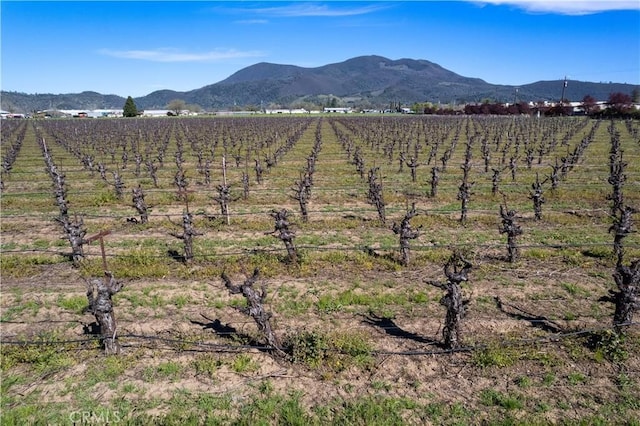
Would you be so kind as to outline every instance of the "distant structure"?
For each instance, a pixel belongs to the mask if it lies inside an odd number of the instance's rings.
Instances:
[[[324,107],[324,112],[327,113],[351,113],[353,112],[352,108],[348,107]]]

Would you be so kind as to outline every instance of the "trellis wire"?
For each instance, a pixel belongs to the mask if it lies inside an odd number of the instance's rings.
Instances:
[[[265,351],[271,349],[267,346],[257,345],[226,344],[156,336],[130,333],[119,335],[121,341],[129,339],[148,341],[153,341],[182,346],[175,352],[182,352],[189,351],[184,346],[191,345],[201,348],[213,348],[205,352],[236,352],[246,350],[254,350]],[[497,342],[501,347],[515,347],[558,342],[563,339],[599,333],[613,329],[613,327],[601,327],[562,333],[555,333],[548,337],[504,340]],[[371,355],[425,356],[444,355],[463,352],[474,352],[488,349],[489,344],[479,344],[471,346],[464,346],[453,349],[426,350],[422,349],[402,351],[371,350]],[[0,343],[8,345],[26,346],[67,345],[81,343],[99,343],[99,337],[92,337],[83,339],[53,340],[1,340]],[[640,325],[639,321],[617,325],[624,327],[633,327]],[[123,347],[132,346],[122,342]],[[331,350],[338,353],[345,353],[339,350]],[[497,344],[493,340],[492,345]]]
[[[357,207],[352,208],[336,208],[315,210],[309,208],[308,213],[332,215],[346,213],[376,214],[376,210],[371,208]],[[566,207],[564,208],[551,208],[545,209],[545,213],[568,214],[600,214],[604,217],[609,217],[605,209],[579,209]],[[78,211],[77,214],[87,218],[102,218],[123,219],[131,217],[134,212],[132,209],[130,213],[114,214],[101,214]],[[432,214],[435,215],[441,214],[445,215],[459,213],[459,209],[457,208],[424,209],[417,209],[417,212],[426,215]],[[268,215],[272,208],[270,207],[265,207],[264,210],[258,211],[245,212],[241,211],[229,212],[229,217],[260,216]],[[51,213],[31,214],[18,214],[10,213],[1,215],[4,218],[50,218],[54,211],[53,208]],[[469,209],[469,214],[488,214],[494,216],[497,210],[493,209]],[[158,217],[162,218],[171,217],[181,217],[182,215],[177,213],[173,214],[168,214],[164,213],[158,214],[149,213],[149,217]],[[387,210],[393,213],[402,213],[406,210],[405,207],[389,207]],[[553,221],[541,221],[541,223],[553,224]],[[204,214],[196,211],[195,216],[203,216]],[[561,225],[565,228],[565,223]]]
[[[210,258],[223,257],[261,253],[283,253],[285,249],[273,247],[262,247],[260,248],[249,248],[236,251],[226,251],[201,253],[195,253],[193,258]],[[382,251],[395,251],[398,249],[397,245],[389,246],[378,246],[372,247],[364,245],[345,247],[329,247],[306,245],[297,245],[296,249],[321,252],[339,251],[354,252],[364,252],[367,248],[371,248]],[[481,248],[485,249],[504,248],[505,244],[453,243],[448,243],[444,244],[422,245],[412,245],[411,250],[424,251],[457,248]],[[610,243],[561,243],[556,244],[519,244],[519,248],[523,249],[540,248],[561,250],[569,248],[594,247],[612,247]],[[2,254],[34,253],[49,254],[64,256],[68,256],[69,252],[45,249],[12,249],[10,250],[0,250]],[[126,253],[121,253],[117,254],[106,254],[106,258],[119,258],[136,257],[137,255],[130,255]],[[151,258],[168,258],[167,254],[145,254]],[[89,249],[85,252],[85,257],[100,254]],[[640,244],[625,244],[625,248],[640,248]]]

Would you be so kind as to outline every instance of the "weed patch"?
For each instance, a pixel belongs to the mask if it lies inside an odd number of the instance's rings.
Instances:
[[[287,336],[284,343],[285,350],[292,358],[293,362],[303,364],[314,369],[324,369],[334,372],[338,372],[353,366],[363,369],[371,368],[374,361],[371,344],[365,334],[354,332],[340,332],[326,333],[314,330],[310,331],[305,331]]]
[[[521,396],[517,395],[510,395],[499,392],[493,389],[486,389],[481,392],[480,397],[481,402],[485,405],[490,406],[497,406],[508,410],[521,409],[524,407],[524,404]]]
[[[59,295],[57,302],[57,306],[68,311],[78,314],[82,314],[84,310],[88,305],[88,301],[86,296],[70,296],[66,297]]]

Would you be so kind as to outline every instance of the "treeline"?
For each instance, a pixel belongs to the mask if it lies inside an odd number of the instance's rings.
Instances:
[[[550,105],[543,102],[539,102],[532,106],[526,102],[521,102],[510,104],[486,101],[481,103],[467,104],[461,108],[443,107],[429,103],[415,103],[411,110],[418,114],[437,115],[497,115],[501,116],[510,115],[525,115],[564,116],[581,115],[598,118],[640,119],[640,110],[637,106],[640,96],[635,90],[632,95],[619,92],[611,93],[608,99],[603,105],[590,95],[586,95],[577,107],[571,105],[566,99],[554,105]]]

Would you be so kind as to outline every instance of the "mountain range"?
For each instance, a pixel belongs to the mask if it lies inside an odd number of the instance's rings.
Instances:
[[[488,100],[494,102],[535,101],[558,101],[562,95],[564,80],[541,81],[519,86],[491,84],[481,79],[462,76],[426,60],[404,59],[395,60],[373,55],[356,57],[342,62],[311,68],[262,62],[242,69],[222,81],[190,91],[159,90],[134,99],[138,109],[164,109],[172,100],[179,99],[207,110],[218,110],[236,107],[286,107],[324,105],[335,98],[337,105],[370,108],[386,107],[392,103],[408,106],[418,102],[467,104]],[[126,98],[115,95],[104,95],[93,91],[74,94],[31,94],[1,91],[1,109],[21,113],[50,109],[118,109],[123,107]],[[616,92],[631,94],[638,86],[620,83],[599,83],[568,80],[563,96],[570,101],[581,101],[586,94],[598,100],[607,100],[610,94]]]

